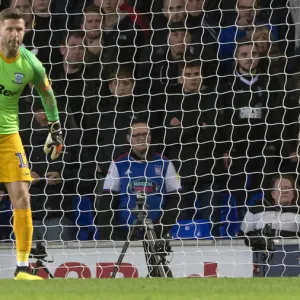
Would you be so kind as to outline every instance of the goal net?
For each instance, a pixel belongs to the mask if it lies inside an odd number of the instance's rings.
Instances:
[[[47,120],[40,98],[32,86],[26,87],[19,103],[20,133],[34,181],[30,185],[31,202],[34,228],[34,241],[45,245],[48,253],[54,257],[54,263],[45,262],[55,277],[109,277],[113,274],[119,277],[188,277],[193,276],[204,277],[298,276],[298,229],[300,220],[298,203],[299,71],[299,23],[300,7],[298,1],[247,0],[219,1],[197,0],[140,0],[49,1],[12,0],[3,3],[1,9],[9,6],[19,8],[24,14],[26,29],[23,46],[34,53],[44,65],[56,97],[64,136],[64,148],[60,157],[54,161],[43,153],[43,145],[48,133]],[[1,260],[0,277],[9,277],[14,268],[14,243],[12,209],[6,190],[2,186],[0,206]],[[42,276],[49,276],[40,269]]]

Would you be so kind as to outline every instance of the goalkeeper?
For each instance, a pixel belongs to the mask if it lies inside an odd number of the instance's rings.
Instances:
[[[25,31],[25,22],[22,14],[18,9],[12,8],[4,9],[0,14],[0,69],[1,75],[0,86],[0,182],[4,183],[7,190],[14,209],[14,224],[13,224],[16,241],[16,245],[17,267],[15,273],[15,280],[41,280],[41,278],[32,274],[29,269],[28,260],[31,248],[33,231],[31,210],[30,205],[30,198],[28,188],[29,184],[32,180],[25,155],[22,143],[18,131],[18,101],[26,84],[32,83],[40,94],[47,116],[50,132],[45,144],[44,150],[47,154],[52,150],[51,156],[52,160],[57,158],[62,148],[62,138],[56,101],[52,90],[45,73],[45,70],[40,62],[31,52],[20,46],[22,43]]]

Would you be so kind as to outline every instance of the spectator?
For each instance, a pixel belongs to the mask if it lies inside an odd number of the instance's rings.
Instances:
[[[173,23],[169,29],[168,43],[161,47],[156,47],[150,52],[146,51],[141,58],[136,76],[140,79],[137,90],[142,93],[148,92],[150,87],[150,94],[154,95],[167,92],[176,93],[180,88],[178,81],[178,66],[181,61],[185,59],[186,56],[194,54],[194,49],[191,45],[191,34],[184,25],[184,23]],[[150,74],[150,81],[149,79],[148,74]]]
[[[274,75],[278,78],[281,85],[281,89],[285,89],[286,85],[290,86],[290,89],[296,89],[296,83],[294,78],[288,73],[288,69],[287,65],[288,61],[287,57],[281,53],[278,42],[275,42],[269,27],[265,25],[259,26],[259,25],[248,31],[248,37],[255,42],[256,46],[261,58],[261,71],[262,71],[270,75]]]
[[[146,122],[137,120],[132,122],[131,127],[127,134],[127,140],[131,145],[131,150],[111,163],[109,171],[104,183],[104,192],[100,199],[100,212],[99,216],[100,234],[100,238],[105,240],[113,238],[112,231],[113,227],[117,225],[120,229],[116,237],[118,239],[127,239],[128,227],[134,222],[134,215],[131,214],[131,210],[135,208],[136,194],[143,191],[147,197],[146,202],[148,206],[148,215],[154,224],[155,229],[159,238],[165,235],[169,230],[173,224],[176,224],[177,216],[177,210],[180,198],[179,193],[181,189],[180,181],[172,163],[168,159],[164,158],[159,154],[153,154],[151,147],[151,132]]]
[[[95,92],[94,94],[107,95],[107,91],[104,85],[102,85],[102,81],[107,79],[107,71],[113,62],[117,64],[117,60],[119,49],[117,46],[113,47],[114,46],[107,47],[104,43],[103,36],[101,31],[101,27],[103,23],[104,15],[100,14],[99,7],[94,5],[90,5],[85,8],[81,26],[85,33],[85,38],[84,43],[86,47],[85,60],[86,66],[94,77],[93,79],[101,79],[99,80],[93,80],[94,86],[89,88]]]
[[[154,31],[150,39],[150,45],[161,46],[165,46],[167,43],[169,32],[168,28],[171,24],[175,23],[184,22],[186,18],[185,5],[185,0],[163,0],[162,2],[161,13],[152,14],[152,19],[150,23],[151,29]]]
[[[221,74],[227,74],[232,72],[234,53],[236,41],[242,38],[246,37],[248,29],[262,22],[258,22],[256,18],[258,13],[260,12],[257,0],[237,0],[236,8],[237,16],[236,24],[229,27],[222,28],[220,33],[219,40],[220,45],[219,52],[219,57],[221,60],[220,70]],[[271,30],[275,41],[278,39],[278,35],[277,28],[271,25]],[[269,22],[266,23],[270,27]]]
[[[43,145],[40,140],[46,140],[48,133],[48,122],[40,100],[36,99],[33,107],[34,115],[34,119],[31,114],[23,115],[20,119],[20,133],[31,170],[31,175],[34,179],[30,187],[31,200],[33,215],[34,235],[34,239],[39,239],[39,235],[44,240],[60,241],[61,240],[65,241],[74,239],[71,219],[72,201],[72,196],[76,194],[77,176],[79,168],[78,164],[79,160],[78,157],[79,151],[78,146],[78,137],[73,129],[69,127],[65,120],[61,120],[65,127],[65,131],[64,135],[65,139],[64,145],[65,149],[64,155],[53,162],[43,151]]]
[[[87,52],[86,56],[93,55],[97,55],[101,52],[103,43],[102,40],[101,27],[103,20],[103,18],[99,11],[99,7],[92,5],[85,8],[81,26],[82,28],[85,32],[85,43]]]
[[[299,7],[298,0],[289,0],[289,4],[291,15],[292,15],[293,23],[295,27],[295,51],[300,45],[300,25],[299,27],[300,21],[300,11]]]
[[[79,128],[84,129],[84,124],[82,123],[84,102],[84,97],[94,93],[94,91],[88,87],[94,82],[90,80],[85,84],[85,79],[91,77],[95,79],[93,70],[91,70],[84,66],[84,32],[80,31],[70,31],[62,40],[60,50],[63,57],[63,63],[56,65],[55,71],[52,78],[53,86],[53,90],[55,91],[57,100],[60,110],[66,112],[68,108],[70,109],[69,114],[73,115],[76,123],[76,127]]]
[[[188,13],[187,17],[186,24],[192,37],[192,44],[195,49],[194,55],[198,55],[203,62],[204,62],[202,72],[204,77],[210,77],[206,80],[206,84],[214,85],[215,81],[216,71],[218,66],[217,55],[219,46],[218,42],[219,28],[219,24],[215,23],[214,19],[211,17],[211,13],[206,11],[207,1],[201,0],[187,0],[186,5],[186,10]]]
[[[64,24],[61,23],[59,18],[52,15],[50,8],[50,0],[33,0],[33,7],[34,29],[32,43],[35,50],[37,56],[41,61],[45,67],[50,77],[51,75],[50,71],[52,65],[61,61],[62,57],[59,51],[59,41],[60,33],[64,28]]]
[[[93,1],[94,0],[77,1],[79,0],[52,0],[51,5],[53,13],[57,15],[57,19],[58,17],[64,25],[65,23],[64,28],[65,28],[69,30],[78,30],[80,27],[82,19],[81,15],[83,10],[84,10],[84,6],[86,6],[90,5]]]
[[[62,24],[53,20],[48,9],[51,0],[44,1],[38,0],[33,1],[29,0],[10,0],[10,7],[15,7],[21,10],[25,16],[25,22],[26,30],[23,42],[24,46],[35,54],[43,64],[45,66],[47,74],[51,77],[51,66],[61,60],[61,56],[58,48],[58,30],[62,28]],[[34,9],[35,13],[31,10]]]
[[[292,0],[279,0],[275,1],[265,0],[260,0],[261,13],[259,15],[259,20],[263,23],[271,24],[273,28],[276,27],[278,44],[280,51],[284,56],[289,57],[293,55],[295,47],[295,24],[298,23],[293,21],[292,15],[290,7],[292,6]]]
[[[264,228],[266,224],[272,224],[272,237],[299,237],[300,212],[298,202],[298,193],[296,188],[294,179],[291,176],[284,174],[273,177],[270,188],[271,190],[271,200],[263,199],[257,206],[251,207],[245,216],[241,226],[242,234],[249,237],[258,235]]]
[[[119,10],[123,13],[127,13],[130,17],[133,23],[138,25],[143,31],[144,35],[144,38],[147,39],[149,34],[149,21],[144,16],[144,15],[139,14],[139,11],[137,10],[125,0],[113,0],[113,1],[117,2]],[[96,5],[101,9],[106,6],[109,5],[111,0],[94,0],[94,5]],[[108,4],[104,3],[108,1]]]
[[[148,98],[133,96],[133,91],[135,83],[132,69],[127,66],[121,65],[117,68],[111,68],[109,79],[109,90],[111,95],[107,97],[93,98],[86,102],[86,123],[85,140],[84,144],[87,145],[90,153],[97,153],[99,165],[103,175],[106,176],[109,165],[114,158],[129,150],[129,146],[126,137],[126,133],[130,127],[131,119],[141,116],[147,120],[148,118]]]
[[[248,183],[250,194],[264,187],[272,173],[277,172],[280,160],[286,160],[290,161],[295,160],[299,130],[297,121],[299,116],[298,100],[292,90],[286,93],[280,90],[277,78],[260,72],[260,62],[259,53],[254,43],[248,40],[240,40],[237,46],[236,55],[236,70],[234,76],[226,77],[225,81],[217,88],[221,94],[225,117],[230,138],[230,146],[228,154],[228,161],[230,177],[228,185],[240,208],[239,215],[243,217],[243,207],[247,198],[246,189]],[[251,185],[247,178],[247,174],[251,174]]]
[[[11,8],[14,7],[18,9],[24,14],[25,28],[27,31],[27,33],[31,31],[33,28],[33,23],[32,4],[32,0],[10,0],[10,6]],[[24,37],[23,43],[25,43],[26,37],[26,33]]]
[[[226,170],[224,165],[223,156],[226,150],[221,141],[226,141],[230,138],[224,135],[221,127],[224,123],[222,112],[218,107],[217,98],[213,90],[203,84],[202,69],[201,61],[197,59],[189,59],[188,61],[180,63],[180,73],[179,81],[182,86],[183,95],[177,96],[169,97],[166,103],[161,111],[166,112],[159,118],[164,121],[163,126],[165,132],[161,135],[164,137],[163,144],[166,145],[166,154],[173,163],[181,178],[184,194],[182,200],[182,207],[185,211],[183,216],[188,219],[193,219],[198,218],[210,220],[212,224],[212,235],[218,236],[219,232],[218,228],[220,220],[221,192],[225,187],[225,179],[224,174]],[[201,206],[197,213],[195,210],[196,204]]]
[[[132,62],[137,60],[139,56],[139,47],[144,44],[144,36],[142,31],[139,25],[133,21],[129,15],[125,12],[121,12],[118,6],[119,1],[113,0],[106,0],[102,2],[101,11],[104,16],[101,28],[103,33],[103,42],[106,48],[117,47],[118,51],[117,62],[122,63],[128,62]]]

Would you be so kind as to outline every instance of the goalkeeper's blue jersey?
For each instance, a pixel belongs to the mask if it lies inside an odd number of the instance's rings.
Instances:
[[[132,213],[131,210],[136,208],[136,194],[143,191],[146,195],[146,201],[150,219],[154,221],[159,217],[164,200],[164,196],[170,193],[179,192],[181,188],[180,180],[178,175],[175,171],[173,164],[167,159],[158,154],[154,155],[149,162],[137,161],[127,153],[111,163],[107,176],[104,183],[104,191],[107,192],[118,193],[120,196],[120,201],[118,214],[119,225],[125,225],[132,224],[135,217]]]

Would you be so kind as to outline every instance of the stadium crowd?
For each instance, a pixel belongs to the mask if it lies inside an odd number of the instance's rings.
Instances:
[[[1,9],[9,6],[18,8],[26,15],[26,32],[23,44],[39,58],[45,67],[57,99],[65,142],[63,154],[58,161],[51,161],[42,151],[43,143],[48,133],[46,117],[38,95],[29,85],[20,101],[20,132],[34,180],[30,189],[35,230],[33,239],[60,240],[87,239],[95,238],[105,240],[127,238],[128,226],[134,220],[130,212],[134,205],[137,192],[145,192],[151,217],[160,236],[165,234],[174,225],[183,220],[206,220],[211,226],[210,237],[225,237],[239,235],[239,227],[232,230],[231,224],[242,224],[240,233],[245,234],[263,226],[263,216],[276,225],[275,235],[281,235],[280,229],[298,234],[298,224],[280,227],[278,223],[290,222],[291,216],[284,218],[286,213],[298,214],[297,176],[299,169],[299,101],[300,5],[290,0],[152,0],[11,0],[1,2]],[[8,241],[11,237],[9,206],[6,192],[2,187],[0,206],[0,238]],[[292,198],[284,203],[284,197]]]

